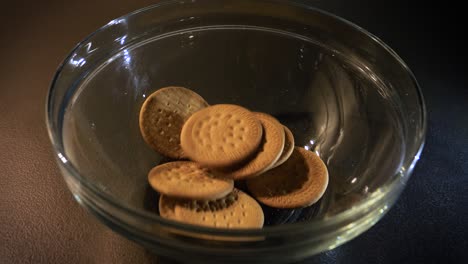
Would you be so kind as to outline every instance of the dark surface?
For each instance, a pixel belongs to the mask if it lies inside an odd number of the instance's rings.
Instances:
[[[2,6],[0,20],[0,203],[0,263],[158,263],[158,259],[140,247],[113,233],[78,206],[67,189],[55,164],[44,124],[44,101],[48,86],[56,67],[73,46],[88,34],[111,19],[147,5],[152,1],[123,1],[117,4],[110,0],[100,1],[83,0],[75,3],[50,0],[46,3],[18,2],[12,6]],[[390,45],[407,63],[416,75],[426,99],[429,120],[426,146],[406,189],[397,203],[378,224],[354,240],[336,249],[311,258],[304,263],[468,263],[468,91],[466,84],[465,51],[461,35],[467,31],[462,24],[462,8],[445,2],[436,4],[401,1],[308,1],[354,22],[370,31]]]
[[[416,3],[408,4],[404,1],[360,1],[360,8],[356,8],[349,0],[339,4],[326,4],[336,13],[360,25],[376,35],[389,45],[405,60],[416,76],[424,94],[428,113],[428,127],[426,145],[421,158],[406,189],[394,208],[372,229],[349,243],[335,250],[312,259],[311,263],[322,261],[328,263],[332,258],[341,263],[468,263],[468,88],[466,84],[467,67],[462,62],[465,57],[461,39],[457,29],[461,23],[458,7],[431,4],[427,1],[423,5]]]

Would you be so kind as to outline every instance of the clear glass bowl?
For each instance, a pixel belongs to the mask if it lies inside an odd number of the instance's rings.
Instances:
[[[422,150],[426,128],[426,114],[422,94],[413,75],[398,55],[381,41],[362,29],[342,19],[310,7],[305,1],[284,1],[209,0],[205,1],[166,1],[113,20],[78,44],[60,66],[53,80],[47,100],[47,126],[60,168],[75,199],[111,228],[162,256],[194,262],[290,262],[333,248],[359,235],[379,220],[394,203],[403,189]],[[205,228],[178,223],[159,218],[157,211],[157,194],[147,184],[147,171],[165,159],[145,145],[138,128],[138,114],[145,97],[159,88],[170,85],[185,86],[202,95],[210,104],[232,103],[272,114],[289,127],[295,135],[296,144],[319,154],[329,168],[330,182],[326,193],[319,203],[305,209],[283,210],[264,207],[266,221],[263,230],[230,230]]]

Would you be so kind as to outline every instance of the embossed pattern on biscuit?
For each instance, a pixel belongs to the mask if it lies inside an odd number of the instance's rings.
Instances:
[[[263,137],[259,148],[253,157],[240,167],[233,170],[223,172],[226,176],[234,179],[235,180],[240,180],[256,176],[267,170],[277,162],[283,150],[285,138],[285,134],[283,126],[274,118],[268,114],[260,113],[254,113],[255,117],[261,122],[263,129]]]
[[[183,126],[181,134],[181,145],[184,151],[190,159],[210,167],[221,167],[232,166],[243,161],[256,152],[262,138],[263,130],[261,125],[253,113],[242,107],[234,105],[221,104],[211,106],[201,110],[192,115]]]
[[[151,186],[157,191],[163,194],[175,197],[194,199],[217,199],[223,197],[232,191],[234,185],[233,180],[223,177],[207,168],[202,167],[200,164],[189,161],[175,161],[156,166],[148,173],[148,180]]]
[[[139,120],[140,131],[146,143],[155,150],[165,156],[177,159],[186,157],[180,145],[180,133],[187,118],[197,111],[208,106],[208,103],[199,95],[192,91],[182,87],[175,87],[171,86],[160,89],[155,92],[148,97],[143,104],[140,111]]]

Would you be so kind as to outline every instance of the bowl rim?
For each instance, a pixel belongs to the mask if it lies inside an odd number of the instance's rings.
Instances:
[[[166,0],[131,12],[112,20],[105,25],[96,30],[83,39],[73,48],[59,65],[52,79],[46,99],[45,110],[47,132],[56,156],[56,160],[65,168],[70,175],[89,190],[96,196],[117,209],[145,221],[157,224],[161,226],[194,233],[236,237],[276,235],[319,230],[344,223],[353,216],[365,214],[372,207],[377,205],[391,197],[399,194],[399,190],[394,186],[403,184],[398,178],[382,186],[376,191],[361,201],[355,206],[328,218],[312,219],[308,221],[274,226],[265,226],[260,229],[221,229],[185,224],[165,219],[153,213],[134,208],[119,202],[111,195],[101,190],[98,186],[81,175],[66,155],[60,139],[62,132],[54,130],[54,121],[52,107],[52,99],[57,83],[64,67],[76,51],[95,35],[111,27],[119,21],[167,5],[181,5],[184,1],[172,0]],[[424,97],[421,89],[412,71],[398,54],[383,41],[363,28],[339,16],[315,7],[303,0],[261,0],[267,2],[291,5],[321,14],[347,25],[360,32],[387,51],[390,55],[394,57],[413,82],[419,102],[421,113],[421,130],[419,134],[419,147],[413,157],[399,167],[407,181],[413,170],[424,148],[427,131],[427,115]]]

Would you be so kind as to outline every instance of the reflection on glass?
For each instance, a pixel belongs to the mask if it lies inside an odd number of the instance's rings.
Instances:
[[[81,58],[77,59],[75,54],[70,60],[70,64],[74,65],[75,66],[81,67],[82,66],[86,63],[86,60],[83,58]]]

